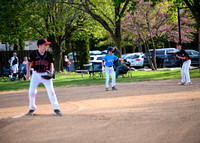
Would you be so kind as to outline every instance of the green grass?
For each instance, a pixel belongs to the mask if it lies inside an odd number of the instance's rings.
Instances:
[[[156,80],[175,79],[180,79],[181,77],[181,75],[180,70],[176,70],[170,71],[171,70],[166,70],[164,71],[153,71],[149,72],[143,71],[131,71],[132,73],[132,77],[130,78],[126,77],[124,78],[120,77],[116,80],[118,83],[121,82],[126,82],[145,81]],[[69,86],[87,85],[96,84],[104,84],[105,82],[105,73],[103,78],[99,77],[91,78],[90,80],[89,75],[90,74],[84,74],[84,78],[81,77],[81,74],[77,74],[73,73],[75,74],[58,74],[57,73],[56,78],[53,82],[54,82],[54,87]],[[8,91],[19,90],[28,89],[30,81],[6,81],[0,80],[0,91]],[[200,77],[200,74],[199,69],[194,69],[196,70],[190,70],[190,76],[191,78],[195,78]],[[39,84],[38,88],[44,88],[43,84]]]

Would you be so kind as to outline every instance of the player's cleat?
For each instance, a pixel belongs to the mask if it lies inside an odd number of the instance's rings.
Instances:
[[[104,90],[109,91],[109,89],[107,88]]]
[[[33,116],[35,110],[28,110],[30,111],[26,114],[32,116]]]
[[[112,90],[116,90],[118,89],[114,87],[116,86],[112,87]]]
[[[62,114],[59,109],[55,110],[54,111],[54,115],[58,116],[62,116]]]
[[[181,82],[179,83],[177,84],[179,85],[185,85],[185,82]]]
[[[191,82],[187,82],[183,85],[187,85],[185,86],[190,85],[193,83]]]

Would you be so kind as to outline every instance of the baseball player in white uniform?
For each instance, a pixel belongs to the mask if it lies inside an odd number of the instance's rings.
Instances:
[[[51,53],[47,51],[48,45],[49,44],[51,44],[51,42],[49,42],[45,39],[39,39],[37,43],[38,48],[39,49],[34,51],[30,54],[30,58],[28,59],[27,68],[27,72],[26,79],[29,80],[30,76],[30,68],[33,68],[33,70],[29,88],[29,109],[28,115],[33,115],[34,112],[37,108],[35,102],[37,91],[37,85],[38,87],[39,83],[43,83],[45,86],[47,90],[48,96],[54,110],[54,114],[59,116],[63,115],[62,114],[59,109],[60,109],[55,92],[53,86],[53,84],[52,79],[46,79],[42,78],[42,76],[47,75],[47,70],[49,70],[53,75],[53,71],[54,69],[53,64],[54,60]]]
[[[104,57],[102,64],[102,68],[104,68],[104,66],[105,66],[105,74],[106,76],[105,89],[107,92],[109,89],[109,73],[111,74],[112,82],[112,90],[117,90],[115,86],[116,82],[116,78],[113,66],[114,62],[114,61],[121,60],[121,61],[124,59],[119,58],[112,53],[113,52],[113,48],[109,46],[107,49],[108,54]],[[104,61],[105,63],[105,65],[104,65]]]
[[[188,85],[192,84],[191,79],[190,81],[189,68],[191,64],[191,61],[189,55],[185,52],[186,51],[180,48],[182,47],[181,44],[177,44],[176,46],[179,51],[176,53],[176,57],[184,62],[183,63],[183,64],[181,68],[181,74],[182,78],[180,83],[177,84],[182,85]]]

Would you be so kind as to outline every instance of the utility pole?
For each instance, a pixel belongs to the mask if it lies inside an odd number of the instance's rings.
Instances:
[[[180,21],[180,8],[178,6],[178,24],[179,36],[179,44],[181,44],[181,34]]]

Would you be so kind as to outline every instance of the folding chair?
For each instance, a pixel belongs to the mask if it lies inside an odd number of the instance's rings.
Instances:
[[[3,68],[1,72],[0,73],[0,80],[4,81],[8,81],[9,77],[9,76],[11,73],[11,69],[7,67],[3,66]]]
[[[13,73],[13,77],[11,78],[15,78],[11,80],[21,80],[23,78],[25,80],[27,79],[25,78],[26,72],[26,64],[21,64],[19,67],[19,71],[18,69],[17,73]]]
[[[92,78],[99,76],[103,78],[102,69],[102,63],[92,63],[92,69],[89,70],[89,74],[90,74],[89,78],[94,77]]]
[[[130,62],[126,62],[126,66],[130,67],[128,68],[125,67],[122,71],[122,69],[119,70],[119,76],[120,74],[123,78],[126,77],[132,77],[132,73],[129,71],[131,70],[130,65],[131,65]]]

